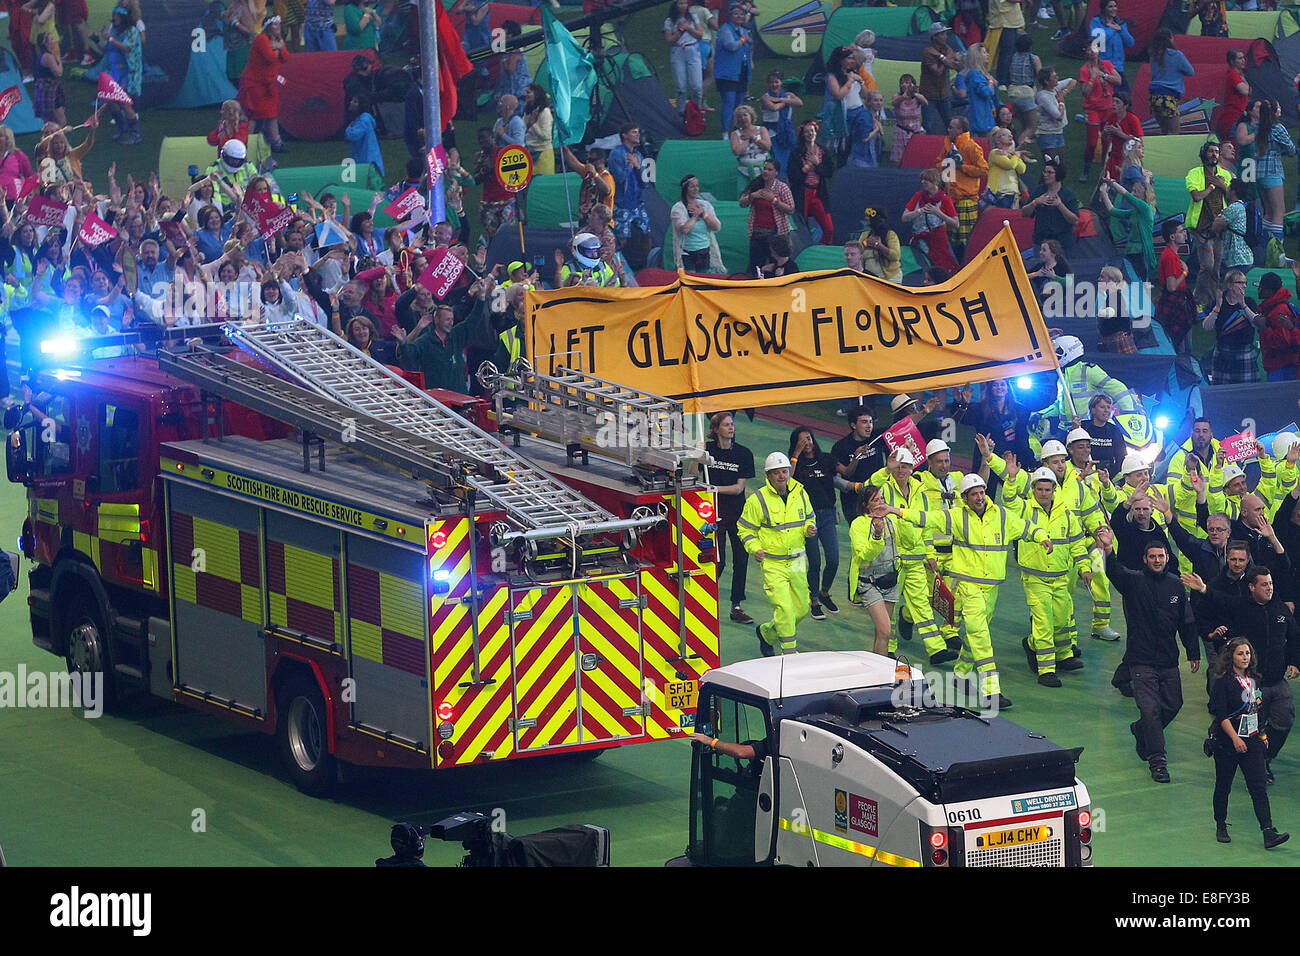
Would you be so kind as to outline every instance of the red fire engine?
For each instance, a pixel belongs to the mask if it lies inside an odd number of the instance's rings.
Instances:
[[[470,419],[491,420],[484,400],[456,397],[462,416],[328,332],[302,321],[280,325],[226,326],[218,348],[192,338],[181,346],[41,371],[30,406],[9,413],[8,477],[27,486],[29,507],[19,547],[30,561],[30,615],[34,642],[81,672],[103,672],[107,701],[144,691],[275,734],[294,782],[306,792],[324,792],[336,781],[338,763],[436,768],[672,738],[693,725],[698,678],[719,662],[713,492],[696,474],[702,453],[669,440],[618,442],[612,423],[681,420],[675,403],[567,369],[483,371],[496,392],[496,436]]]

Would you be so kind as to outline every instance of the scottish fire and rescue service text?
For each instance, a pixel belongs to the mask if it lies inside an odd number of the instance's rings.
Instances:
[[[226,478],[226,486],[234,491],[305,512],[356,526],[363,526],[364,512],[297,492],[240,476],[228,474]]]

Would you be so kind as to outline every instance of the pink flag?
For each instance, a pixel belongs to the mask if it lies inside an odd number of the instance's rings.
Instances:
[[[22,91],[20,86],[16,85],[3,91],[0,95],[0,121],[6,119],[13,107],[17,105],[22,99]]]
[[[34,175],[22,180],[17,194],[17,199],[22,199],[33,193],[38,187],[40,183],[38,176]]]
[[[389,205],[383,211],[396,221],[401,222],[409,218],[415,211],[423,208],[423,200],[415,187],[410,187],[400,195]]]
[[[273,203],[268,203],[264,208],[259,224],[262,239],[268,239],[278,233],[289,225],[296,216],[295,210],[287,206],[283,207],[277,206]]]
[[[93,248],[112,239],[118,234],[117,230],[102,219],[92,210],[87,216],[77,234],[78,240],[87,246]]]
[[[62,225],[64,221],[64,216],[68,208],[68,204],[49,199],[38,194],[34,194],[29,205],[25,220],[34,226],[53,226]]]
[[[428,265],[418,278],[419,283],[430,290],[436,298],[443,299],[458,282],[466,267],[460,259],[445,248],[437,248],[426,256]]]
[[[891,452],[900,447],[907,447],[916,458],[918,466],[926,461],[924,440],[910,416],[906,416],[881,434],[883,439]]]
[[[133,101],[128,92],[106,72],[101,72],[98,79],[97,98],[109,102],[121,103],[131,105]]]
[[[1253,432],[1243,432],[1221,439],[1220,447],[1224,454],[1226,463],[1238,463],[1256,458],[1255,439]]]
[[[426,163],[428,174],[429,189],[433,189],[446,168],[447,154],[443,146],[439,143],[429,151],[426,157]]]

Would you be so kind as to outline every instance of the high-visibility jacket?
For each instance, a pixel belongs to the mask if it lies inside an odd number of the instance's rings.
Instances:
[[[914,475],[909,481],[906,496],[887,468],[881,468],[871,476],[871,483],[881,487],[884,499],[889,506],[901,509],[927,509],[927,504],[921,483]],[[897,529],[897,546],[900,571],[915,567],[920,567],[929,555],[929,546],[926,534],[919,527],[906,523],[899,523]]]
[[[924,530],[932,524],[953,537],[953,552],[949,575],[956,580],[986,585],[999,585],[1005,580],[1007,552],[1011,541],[1023,538],[1041,543],[1049,537],[1042,527],[1030,527],[1024,520],[992,502],[987,503],[982,515],[976,513],[964,501],[962,507],[951,511],[932,513],[914,509],[903,509],[902,514],[903,524],[913,524]]]
[[[861,567],[870,564],[878,558],[892,537],[897,548],[898,524],[892,515],[884,516],[886,527],[880,538],[872,538],[872,517],[863,515],[855,519],[850,526],[850,544],[851,554],[848,585],[850,600],[857,600]]]
[[[1059,487],[1054,495],[1050,512],[1042,507],[1035,498],[1021,499],[1007,509],[1014,512],[1019,508],[1019,514],[1029,526],[1043,529],[1053,543],[1053,551],[1049,555],[1039,543],[1025,542],[1018,549],[1017,555],[1022,574],[1037,579],[1065,578],[1073,569],[1087,570],[1090,566],[1082,523],[1076,513],[1062,502],[1064,497]]]
[[[1061,499],[1078,517],[1086,535],[1094,535],[1097,529],[1108,522],[1108,516],[1105,512],[1099,493],[1101,487],[1100,478],[1094,473],[1084,479],[1072,463],[1067,462],[1065,478],[1058,490]]]
[[[1270,520],[1282,503],[1286,496],[1294,490],[1300,473],[1296,463],[1288,462],[1284,459],[1276,459],[1269,455],[1259,455],[1261,478],[1254,492],[1265,500],[1266,514]]]
[[[1187,455],[1194,452],[1192,439],[1188,438],[1173,455],[1170,460],[1166,473],[1166,481],[1170,483],[1183,478],[1187,470],[1186,461]],[[1209,461],[1203,463],[1206,467],[1202,469],[1203,473],[1214,467],[1214,462],[1219,450],[1219,440],[1211,438]]]
[[[951,510],[961,506],[962,502],[958,490],[965,475],[959,471],[953,470],[941,480],[927,469],[914,473],[913,480],[920,483],[925,509],[931,512],[942,510]],[[946,553],[951,553],[952,540],[950,535],[927,532],[927,540],[932,549]]]
[[[810,528],[815,529],[814,511],[806,491],[801,483],[792,478],[788,480],[787,493],[784,500],[775,490],[769,481],[746,499],[738,525],[741,541],[750,555],[759,550],[765,551],[765,560],[791,561],[805,556],[805,542]]]
[[[1069,420],[1075,414],[1086,418],[1090,399],[1095,395],[1104,394],[1110,397],[1118,414],[1145,411],[1139,395],[1121,381],[1112,377],[1101,367],[1091,363],[1079,361],[1062,370],[1065,388],[1059,389],[1056,402],[1041,413],[1045,417],[1054,417]]]

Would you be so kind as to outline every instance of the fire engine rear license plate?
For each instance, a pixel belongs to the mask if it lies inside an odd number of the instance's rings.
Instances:
[[[664,689],[667,710],[691,710],[697,707],[699,685],[697,680],[666,682]]]
[[[1041,842],[1050,839],[1053,833],[1052,828],[1044,824],[989,832],[976,837],[976,844],[977,848],[993,849],[1005,846]]]

